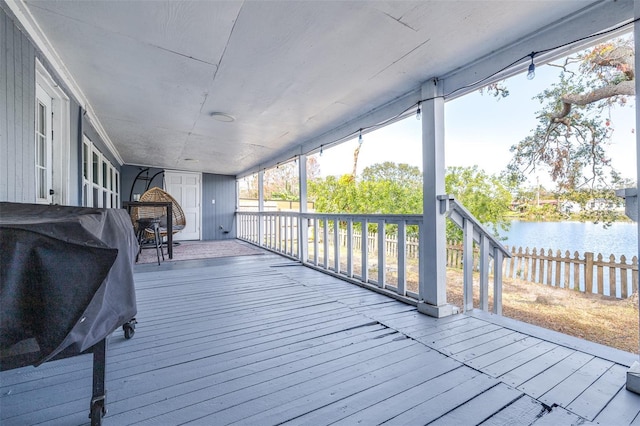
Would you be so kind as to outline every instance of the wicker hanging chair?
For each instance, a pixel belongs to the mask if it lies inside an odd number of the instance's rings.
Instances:
[[[173,235],[186,227],[186,218],[183,210],[176,200],[168,193],[158,187],[153,187],[141,195],[140,202],[172,202],[172,231]],[[131,210],[131,215],[135,224],[139,218],[149,218],[160,219],[160,234],[165,237],[167,233],[167,214],[164,207],[138,207]]]

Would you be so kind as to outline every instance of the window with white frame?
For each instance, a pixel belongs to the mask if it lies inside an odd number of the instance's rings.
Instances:
[[[100,208],[118,208],[120,203],[119,172],[86,136],[83,136],[82,159],[82,202],[83,206]]]

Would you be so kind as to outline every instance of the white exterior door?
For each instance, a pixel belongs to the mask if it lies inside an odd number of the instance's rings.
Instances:
[[[36,59],[35,87],[36,91],[35,109],[35,201],[39,203],[69,205],[75,204],[75,187],[72,191],[70,178],[71,162],[69,153],[71,149],[70,122],[70,102],[68,97],[61,88],[53,79],[41,63]]]
[[[185,172],[165,171],[165,189],[180,205],[185,213],[186,225],[184,229],[174,235],[174,240],[201,240],[201,174]]]
[[[35,147],[35,164],[36,202],[42,204],[48,204],[52,203],[52,194],[50,193],[53,189],[53,167],[52,120],[52,99],[38,83],[36,86]]]

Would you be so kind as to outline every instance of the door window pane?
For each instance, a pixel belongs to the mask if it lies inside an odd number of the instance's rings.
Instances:
[[[83,143],[83,175],[84,179],[89,180],[89,150],[87,144]]]
[[[99,188],[95,186],[93,186],[93,207],[96,208],[100,207],[99,204]]]
[[[38,168],[37,169],[37,192],[38,190],[37,196],[38,198],[43,199],[47,198],[46,189],[47,184],[46,175],[46,169]]]
[[[46,117],[46,106],[38,101],[36,117],[36,156],[35,160],[36,172],[36,195],[38,199],[44,199],[48,198],[47,189],[48,184],[47,179],[47,143],[46,136],[47,132]]]
[[[102,161],[102,185],[104,188],[108,188],[108,182],[107,163],[104,161]]]
[[[93,169],[93,173],[92,182],[95,184],[99,184],[99,159],[97,153],[93,152],[92,155]]]

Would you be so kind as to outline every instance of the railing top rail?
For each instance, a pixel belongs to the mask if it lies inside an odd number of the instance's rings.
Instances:
[[[387,214],[362,214],[318,213],[302,213],[301,216],[307,218],[322,218],[331,219],[338,218],[342,220],[361,221],[365,220],[369,222],[383,221],[391,223],[408,222],[416,223],[417,224],[422,223],[423,218],[422,215],[409,215]]]
[[[406,222],[412,224],[421,224],[423,220],[423,215],[403,215],[393,214],[389,215],[385,214],[358,214],[336,213],[304,213],[289,211],[275,211],[271,212],[267,211],[260,212],[250,211],[238,211],[235,213],[253,215],[276,215],[297,216],[310,219],[315,218],[326,219],[333,220],[337,218],[340,220],[351,220],[356,222],[365,220],[369,222],[384,221],[390,223]]]
[[[393,215],[381,214],[358,214],[336,213],[303,213],[291,211],[244,211],[238,210],[235,214],[244,214],[254,216],[278,216],[299,217],[309,219],[316,219],[339,220],[357,222],[367,221],[369,223],[373,223],[382,221],[389,224],[398,224],[403,222],[409,225],[422,225],[424,216],[420,215],[397,214]],[[472,222],[474,226],[474,240],[479,243],[480,235],[484,235],[488,240],[491,247],[500,250],[506,258],[510,258],[511,254],[466,208],[456,201],[452,195],[437,196],[440,201],[449,203],[448,212],[449,217],[460,226],[463,224],[456,222],[456,215]]]
[[[464,225],[458,221],[455,215],[459,215],[463,219],[468,220],[473,224],[474,230],[478,232],[481,235],[488,239],[490,246],[501,251],[505,257],[510,258],[511,254],[504,245],[493,236],[469,211],[451,195],[447,194],[448,195],[441,195],[436,198],[442,202],[448,202],[447,213],[449,216],[460,228]],[[479,243],[479,237],[477,240],[474,235],[474,240]]]

